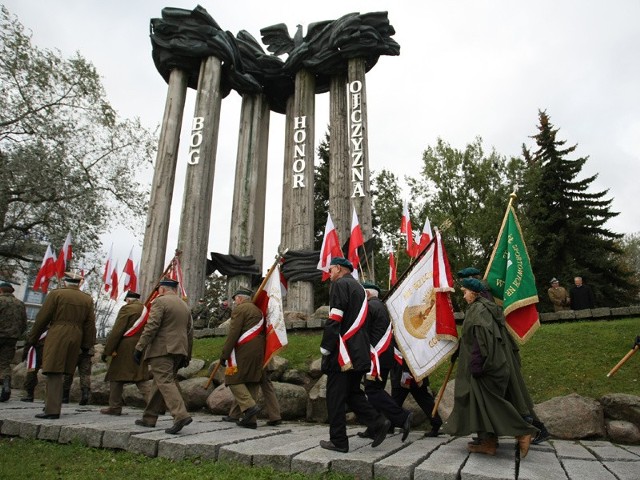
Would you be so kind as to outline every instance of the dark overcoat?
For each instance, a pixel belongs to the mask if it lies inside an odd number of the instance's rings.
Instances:
[[[246,301],[233,308],[230,320],[228,334],[221,353],[221,358],[228,361],[235,346],[237,370],[234,374],[225,374],[225,385],[234,385],[255,382],[260,382],[263,372],[263,367],[265,344],[264,327],[259,335],[246,343],[237,346],[238,339],[247,331],[259,323],[263,316],[261,310],[250,301]]]
[[[143,312],[144,306],[139,300],[135,300],[120,309],[113,327],[105,342],[104,353],[107,357],[111,357],[110,363],[105,377],[105,381],[129,382],[137,382],[149,379],[147,362],[141,362],[140,365],[136,364],[133,358],[133,351],[141,335],[141,331],[134,335],[129,337],[124,337],[125,332],[130,329]]]
[[[368,313],[366,322],[366,326],[368,333],[371,346],[374,348],[386,332],[390,323],[390,319],[388,311],[384,303],[377,297],[371,297],[368,301]],[[389,370],[394,366],[393,343],[393,337],[387,348],[383,353],[379,355],[380,367],[385,370]]]
[[[28,337],[28,344],[36,345],[40,336],[47,328],[48,330],[44,345],[42,368],[42,374],[57,373],[73,374],[76,368],[78,359],[81,349],[89,350],[94,346],[96,337],[96,330],[94,308],[91,296],[79,290],[78,286],[68,286],[63,288],[56,289],[48,293],[43,304],[36,317],[34,325]]]

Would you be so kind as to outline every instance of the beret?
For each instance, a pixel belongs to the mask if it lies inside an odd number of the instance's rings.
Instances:
[[[14,288],[12,284],[8,282],[4,281],[2,282],[0,282],[0,288],[11,290],[11,294],[14,290]]]
[[[459,278],[465,278],[470,277],[476,275],[480,275],[481,273],[478,269],[471,267],[467,267],[457,272],[458,279]]]
[[[461,282],[463,288],[474,291],[474,292],[479,293],[486,289],[482,282],[475,278],[464,278]]]
[[[165,286],[173,288],[177,288],[178,284],[180,283],[176,280],[169,278],[163,278],[159,283],[160,286]]]
[[[381,290],[380,289],[377,285],[371,282],[363,282],[362,285],[364,289],[376,290],[379,294]]]
[[[347,259],[343,257],[335,257],[331,259],[330,265],[337,265],[342,266],[347,268],[351,271],[353,271],[353,264]]]
[[[240,287],[233,293],[232,298],[234,298],[238,295],[242,295],[244,296],[251,297],[253,293],[250,289],[244,287]]]

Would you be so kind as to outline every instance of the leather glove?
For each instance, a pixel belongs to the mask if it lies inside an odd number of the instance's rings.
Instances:
[[[219,362],[221,366],[226,367],[226,359],[222,358],[220,358]]]
[[[143,352],[139,350],[134,350],[133,355],[134,362],[139,365],[140,365],[142,358],[142,356]]]
[[[636,336],[635,342],[633,346],[632,345],[632,349],[636,347],[636,346],[640,346],[640,335]],[[26,346],[25,347],[26,349]]]
[[[103,362],[107,363],[105,362],[107,362],[107,358],[108,358],[106,354],[103,353],[101,356],[102,363]]]

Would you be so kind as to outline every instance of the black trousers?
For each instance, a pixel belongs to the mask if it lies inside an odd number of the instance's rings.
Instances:
[[[432,417],[432,413],[435,401],[428,389],[428,382],[424,381],[420,387],[414,382],[411,383],[410,388],[406,388],[398,385],[399,382],[392,382],[392,397],[399,405],[403,405],[406,398],[411,393],[416,402],[427,416],[431,424],[432,428],[440,428],[443,423],[438,413]]]
[[[331,371],[327,373],[326,401],[327,401],[328,418],[330,426],[330,439],[335,446],[342,448],[348,448],[348,438],[346,432],[346,416],[347,406],[355,413],[359,421],[372,431],[378,430],[384,421],[384,417],[374,409],[368,401],[360,385],[364,372],[358,372],[350,370],[345,372],[337,372]]]
[[[381,368],[381,380],[365,380],[364,385],[364,390],[370,404],[392,422],[393,427],[402,427],[404,423],[409,415],[409,411],[403,409],[385,389],[389,373],[389,369]]]

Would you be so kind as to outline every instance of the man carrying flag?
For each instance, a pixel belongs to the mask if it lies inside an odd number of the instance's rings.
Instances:
[[[329,318],[325,325],[321,345],[322,360],[321,369],[327,376],[326,398],[330,431],[330,441],[320,440],[321,448],[346,453],[349,449],[349,443],[346,431],[346,410],[347,404],[373,435],[372,447],[376,447],[385,439],[391,423],[372,407],[360,386],[362,378],[371,368],[369,338],[364,327],[367,314],[367,301],[364,289],[352,276],[353,266],[350,261],[342,257],[332,258],[330,267],[331,283],[329,303]]]

